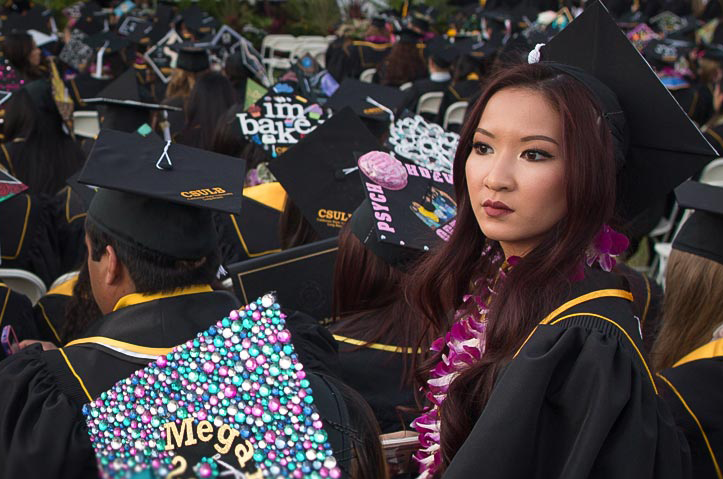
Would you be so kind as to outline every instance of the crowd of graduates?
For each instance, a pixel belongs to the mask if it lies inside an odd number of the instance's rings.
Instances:
[[[0,14],[0,150],[0,477],[422,477],[646,477],[723,479],[723,174],[723,8],[720,1],[622,0],[599,1],[499,0],[448,3],[444,19],[424,2],[404,2],[400,9],[372,7],[366,18],[346,18],[308,49],[274,49],[275,33],[257,45],[195,4],[85,1],[56,12],[25,0],[8,0]]]

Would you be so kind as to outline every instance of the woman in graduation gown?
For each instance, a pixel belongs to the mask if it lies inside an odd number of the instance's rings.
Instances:
[[[720,314],[723,309],[723,246],[719,240],[723,231],[723,188],[688,181],[675,191],[680,206],[697,209],[683,226],[673,242],[671,254],[666,269],[666,291],[662,327],[653,351],[653,362],[659,380],[659,386],[680,428],[684,431],[690,447],[694,477],[717,479],[723,478],[723,387],[723,321]]]
[[[413,322],[405,320],[404,316],[409,310],[401,288],[406,275],[405,269],[416,255],[413,250],[394,246],[387,247],[375,240],[376,234],[373,229],[374,218],[370,202],[366,199],[339,233],[339,249],[335,267],[332,308],[335,321],[330,328],[339,344],[339,359],[342,379],[361,394],[372,408],[384,434],[406,429],[410,419],[402,408],[411,409],[414,405],[413,373],[420,334]]]
[[[529,55],[534,63],[503,70],[489,82],[463,129],[453,168],[458,208],[455,230],[449,241],[414,270],[408,295],[429,327],[443,334],[430,348],[435,354],[429,361],[424,389],[431,406],[413,423],[421,435],[417,456],[423,477],[554,477],[681,478],[691,473],[687,448],[660,396],[642,350],[642,339],[626,281],[611,272],[615,256],[624,250],[628,241],[609,227],[618,194],[629,214],[670,189],[671,183],[641,182],[646,169],[664,168],[667,182],[681,181],[692,172],[678,169],[680,158],[685,157],[685,167],[696,170],[715,154],[673,101],[598,1],[550,43]],[[627,93],[620,75],[606,75],[608,50],[636,81],[646,83],[646,99],[637,87]],[[635,199],[624,185],[616,189],[616,169],[623,175],[636,175],[638,189],[645,185],[645,197]],[[668,147],[667,141],[678,141],[678,157],[636,148],[643,144]],[[655,124],[654,130],[636,128],[641,115]],[[597,64],[583,62],[596,47],[607,49],[597,53]],[[659,105],[658,118],[646,116],[649,104]],[[661,126],[663,121],[675,126],[675,134]],[[687,134],[685,143],[674,135]]]

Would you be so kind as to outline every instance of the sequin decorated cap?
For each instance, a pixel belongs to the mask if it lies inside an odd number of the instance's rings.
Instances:
[[[165,477],[173,471],[201,478],[236,477],[340,478],[349,464],[337,464],[324,424],[324,419],[315,406],[317,394],[334,395],[330,388],[311,389],[311,383],[295,352],[280,308],[272,295],[266,295],[224,318],[208,329],[111,388],[83,408],[90,437],[102,475],[111,478],[144,477]],[[331,421],[341,418],[335,413]]]

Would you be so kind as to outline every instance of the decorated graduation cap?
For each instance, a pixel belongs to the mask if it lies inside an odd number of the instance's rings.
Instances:
[[[684,180],[701,170],[706,163],[718,155],[688,117],[642,57],[620,30],[602,3],[595,1],[574,21],[540,50],[543,63],[558,69],[583,83],[598,100],[613,137],[619,169],[618,207],[620,213],[629,218],[641,212],[651,204],[659,200]]]
[[[695,45],[689,42],[665,38],[660,40],[653,40],[648,43],[642,51],[643,56],[654,66],[667,65],[672,65],[676,63],[682,58],[686,57],[693,49]]]
[[[0,203],[28,189],[28,187],[19,180],[11,175],[6,171],[0,167]]]
[[[153,46],[146,51],[143,56],[146,61],[158,76],[164,83],[168,83],[174,65],[177,60],[178,54],[172,47],[176,44],[181,43],[183,39],[172,28]]]
[[[434,123],[426,121],[422,116],[407,114],[395,121],[389,128],[389,133],[385,145],[396,157],[408,161],[428,170],[443,173],[451,174],[455,154],[459,140],[459,134],[446,131],[440,126]]]
[[[340,111],[283,155],[270,163],[271,171],[284,187],[290,197],[321,238],[328,238],[337,235],[340,229],[363,199],[363,192],[356,173],[356,160],[358,156],[381,147],[374,136],[367,129],[351,109],[346,108]]]
[[[196,73],[208,70],[210,66],[208,48],[210,44],[190,43],[175,43],[172,47],[178,54],[176,61],[175,67],[186,71]]]
[[[681,17],[670,11],[664,11],[650,18],[649,23],[653,28],[667,37],[681,37],[689,33],[691,33],[696,29],[697,25],[696,18],[691,16],[685,17]]]
[[[635,47],[638,51],[642,51],[650,41],[661,38],[661,36],[654,31],[650,26],[644,23],[642,23],[629,30],[626,35],[629,40]]]
[[[351,231],[369,250],[392,266],[404,270],[408,263],[440,242],[448,240],[453,230],[456,217],[456,205],[451,174],[430,170],[396,158],[384,151],[377,150],[369,152],[359,157],[358,164],[366,199],[354,213],[350,223]]]
[[[436,65],[442,68],[449,68],[454,62],[460,54],[460,50],[446,40],[441,37],[436,37],[427,43],[427,56],[432,59]]]
[[[98,228],[120,241],[140,246],[148,250],[179,259],[196,259],[213,252],[218,245],[211,210],[233,213],[240,212],[244,174],[244,163],[240,159],[161,140],[152,136],[147,137],[111,130],[101,130],[78,181],[84,184],[99,187],[88,210],[88,216]]]
[[[131,16],[126,16],[118,27],[118,34],[124,36],[130,41],[136,44],[147,44],[151,42],[150,34],[154,27],[153,23],[150,21],[142,18]]]
[[[389,122],[395,117],[404,100],[404,96],[400,94],[398,88],[363,82],[355,79],[347,78],[342,82],[340,86],[327,102],[325,106],[337,112],[348,105],[358,116],[362,118],[384,122]]]
[[[314,130],[319,124],[323,123],[328,116],[318,103],[314,102],[298,93],[296,85],[290,82],[278,82],[259,100],[255,103],[245,112],[238,114],[242,135],[260,146],[273,158],[283,154],[286,150],[295,145],[303,138]]]
[[[723,243],[721,239],[723,235],[723,187],[706,184],[688,180],[675,190],[677,201],[681,208],[687,208],[695,210],[683,225],[672,243],[672,248],[706,258],[723,264]]]
[[[327,420],[341,430],[349,430],[349,413],[338,389],[305,370],[294,350],[281,308],[273,295],[268,294],[229,314],[214,325],[114,386],[82,409],[102,476],[112,478],[141,477],[170,477],[175,472],[202,478],[231,477],[317,477],[339,478],[349,467],[349,459],[337,461],[333,449],[337,449],[340,458],[349,456],[344,449],[350,445],[343,434],[335,434],[332,428],[325,428]]]
[[[94,50],[91,46],[86,43],[88,36],[77,29],[72,31],[70,39],[65,44],[59,54],[59,59],[76,70],[81,70],[84,65],[88,65],[93,58]]]
[[[218,25],[217,20],[209,15],[196,5],[192,5],[180,14],[183,23],[187,29],[197,37],[196,39],[199,40],[211,34]]]

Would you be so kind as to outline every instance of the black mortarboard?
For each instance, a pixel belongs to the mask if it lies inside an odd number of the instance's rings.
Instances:
[[[689,208],[695,210],[683,225],[673,241],[672,246],[675,249],[704,257],[723,264],[723,215],[723,187],[706,184],[688,180],[675,190],[677,201],[681,208]]]
[[[2,34],[8,34],[14,32],[25,32],[29,30],[34,30],[45,33],[49,33],[48,18],[43,15],[43,9],[39,7],[33,7],[33,8],[22,13],[13,12],[9,14],[7,18],[2,24]]]
[[[364,82],[346,77],[334,94],[330,97],[325,106],[336,112],[349,105],[359,117],[386,122],[391,120],[390,113],[376,104],[380,104],[396,116],[404,100],[404,96],[400,94],[398,88]],[[371,103],[369,99],[377,103]]]
[[[76,70],[80,70],[85,63],[86,67],[92,59],[94,51],[93,47],[92,47],[86,43],[87,37],[82,32],[74,31],[71,37],[64,45],[59,54],[59,59]]]
[[[204,12],[197,5],[193,5],[182,12],[181,13],[181,18],[186,28],[198,36],[201,37],[205,36],[211,33],[214,28],[219,24],[215,19]]]
[[[321,238],[336,236],[341,228],[364,198],[362,189],[355,172],[357,156],[382,147],[351,109],[345,108],[332,117],[283,155],[270,163],[269,167],[276,178],[281,182],[290,198],[302,212],[304,216]]]
[[[404,28],[399,31],[395,32],[398,36],[400,43],[408,43],[415,44],[421,41],[422,35],[415,31],[408,28]]]
[[[617,157],[623,159],[624,165],[619,173],[618,206],[622,215],[632,217],[663,197],[680,183],[697,172],[717,154],[667,90],[650,67],[617,26],[603,4],[596,0],[580,16],[541,49],[542,60],[581,81],[598,99],[616,144]]]
[[[177,59],[178,54],[172,49],[172,45],[183,42],[181,38],[172,28],[163,35],[161,39],[157,41],[155,45],[148,49],[143,56],[146,61],[153,69],[160,79],[165,83],[169,82],[172,69],[172,65]]]
[[[176,62],[176,68],[190,72],[198,73],[209,69],[210,65],[208,52],[204,45],[189,43],[183,43],[179,44],[175,44],[171,47],[179,53]]]
[[[386,28],[386,19],[383,17],[373,17],[371,21],[371,25],[377,28],[384,29]]]
[[[277,181],[244,188],[243,210],[239,216],[230,218],[240,245],[236,248],[243,250],[242,257],[253,258],[281,251],[281,247],[279,235],[279,223],[286,194]],[[264,198],[272,195],[273,198]]]
[[[82,99],[85,98],[94,98],[106,87],[112,82],[112,80],[104,79],[99,79],[87,73],[83,73],[76,76],[72,79],[66,81],[67,87],[75,103],[76,109],[86,106]]]
[[[288,249],[278,253],[271,254],[227,266],[232,279],[237,296],[244,302],[268,291],[274,291],[287,309],[301,311],[324,323],[331,318],[331,303],[334,268],[338,249],[336,237]]]
[[[126,38],[130,41],[136,44],[146,44],[150,43],[151,39],[149,36],[154,27],[153,23],[151,21],[136,17],[126,16],[118,28],[118,33]]]
[[[449,68],[460,54],[460,50],[452,44],[440,37],[436,37],[427,43],[428,57],[431,57],[434,63],[441,68]]]
[[[89,2],[80,7],[80,16],[72,27],[88,35],[92,35],[100,32],[105,29],[105,14],[95,2]]]
[[[685,17],[681,17],[670,11],[664,11],[650,18],[648,23],[656,30],[667,36],[673,35],[678,36],[692,32],[696,29],[697,25],[695,18],[691,16]]]
[[[98,93],[96,99],[83,98],[84,103],[95,103],[101,105],[99,112],[101,117],[101,124],[103,128],[113,129],[128,132],[134,132],[141,125],[149,122],[149,109],[137,106],[132,103],[142,103],[134,69],[129,69]]]
[[[642,52],[646,59],[653,64],[675,64],[680,58],[685,56],[692,51],[695,45],[689,42],[667,39],[652,40],[645,46]]]
[[[373,151],[359,157],[358,163],[366,199],[352,217],[351,230],[370,250],[390,265],[403,269],[406,264],[424,251],[428,251],[441,240],[448,240],[453,230],[456,216],[456,205],[451,175],[432,171],[407,162],[403,162],[383,151]]]
[[[418,12],[414,12],[412,16],[411,25],[416,27],[425,32],[429,31],[430,28],[431,18]]]
[[[238,115],[242,135],[262,147],[273,158],[283,154],[316,128],[326,119],[327,115],[318,104],[297,93],[296,86],[288,82],[277,82],[266,94],[246,111]]]
[[[245,166],[243,160],[161,140],[152,136],[147,137],[110,130],[102,130],[95,143],[78,182],[99,187],[89,208],[88,216],[101,230],[117,239],[134,244],[155,252],[181,259],[200,258],[212,252],[218,246],[211,210],[233,213],[240,213]]]

